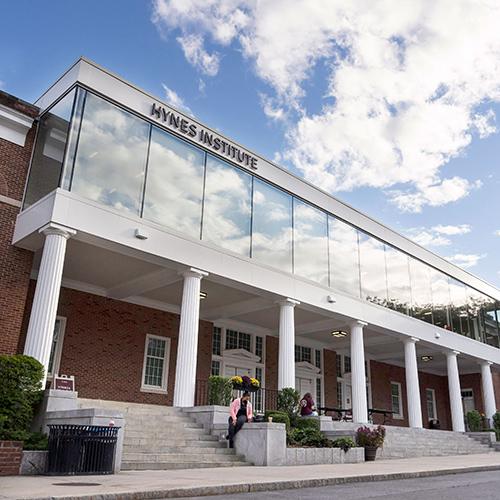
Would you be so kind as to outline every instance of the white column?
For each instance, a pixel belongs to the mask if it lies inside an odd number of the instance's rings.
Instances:
[[[422,428],[422,417],[420,392],[418,371],[416,351],[416,343],[419,339],[413,337],[404,340],[405,362],[406,383],[408,407],[409,426],[415,428]]]
[[[45,240],[28,327],[27,335],[24,350],[24,354],[34,357],[44,366],[45,372],[42,386],[44,387],[47,373],[59,298],[65,255],[67,240],[77,232],[73,230],[54,223],[50,223],[38,231],[45,236]]]
[[[365,322],[356,320],[351,323],[350,327],[351,343],[350,341],[351,357],[351,373],[352,395],[352,412],[353,422],[358,423],[368,423],[368,417],[366,383],[365,362],[363,332],[363,327],[367,325]]]
[[[279,302],[280,308],[279,333],[279,348],[278,371],[278,390],[285,388],[295,388],[295,337],[294,314],[294,309],[300,302],[288,298]]]
[[[452,422],[452,430],[458,432],[465,432],[464,418],[462,401],[460,383],[458,365],[457,359],[458,351],[446,352],[449,394]]]
[[[208,273],[192,268],[182,274],[184,278],[179,330],[173,403],[174,407],[190,407],[194,406],[195,395],[198,342],[200,297],[200,284],[202,277],[207,276]]]
[[[490,427],[492,427],[492,423],[491,421],[492,417],[496,412],[496,406],[495,395],[492,377],[491,368],[492,363],[488,361],[484,361],[480,363],[481,367],[481,371],[482,389],[484,401],[485,411],[486,418],[490,419]]]

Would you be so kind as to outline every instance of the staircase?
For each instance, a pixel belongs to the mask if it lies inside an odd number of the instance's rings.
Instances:
[[[384,445],[377,453],[377,457],[387,459],[432,456],[439,456],[486,453],[494,451],[488,444],[481,443],[462,433],[447,431],[409,428],[405,427],[386,426],[386,436]],[[324,432],[331,440],[350,434],[353,438],[359,425],[350,423],[334,422],[335,430]]]
[[[211,434],[179,409],[166,406],[79,399],[80,407],[102,407],[113,409],[122,413],[125,421],[123,449],[121,470],[157,470],[244,466],[253,465],[245,461],[243,457],[236,454],[234,449],[228,449],[226,441],[220,441],[218,437]]]

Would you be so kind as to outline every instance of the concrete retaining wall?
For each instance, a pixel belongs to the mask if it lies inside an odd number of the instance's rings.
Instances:
[[[286,465],[305,465],[328,464],[355,463],[359,463],[364,462],[364,448],[352,448],[346,452],[339,448],[287,448],[286,453]]]

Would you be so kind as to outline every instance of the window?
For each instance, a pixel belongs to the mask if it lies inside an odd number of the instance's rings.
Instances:
[[[263,358],[263,338],[260,336],[256,336],[255,339],[255,353],[259,358],[259,362],[262,362]]]
[[[315,351],[315,366],[320,369],[321,369],[321,351],[317,349]]]
[[[318,409],[323,406],[322,403],[322,387],[321,380],[320,378],[316,378],[316,399],[315,404],[316,402],[316,408]]]
[[[435,395],[435,391],[436,390],[427,388],[426,391],[426,395],[427,415],[429,420],[433,419],[437,419],[437,412]]]
[[[221,354],[221,328],[219,327],[214,327],[213,329],[212,350],[212,354],[220,356]]]
[[[402,397],[401,392],[401,384],[397,382],[391,382],[391,401],[392,405],[391,408],[393,412],[393,418],[399,419],[403,419]]]
[[[328,285],[328,238],[327,215],[320,210],[306,203],[294,198],[293,204],[294,222],[294,273],[298,275],[324,285]]]
[[[388,302],[388,307],[404,314],[409,314],[409,310],[411,303],[409,263],[409,257],[404,253],[386,244],[385,249],[385,253],[387,272]]]
[[[416,318],[432,324],[432,300],[431,289],[430,268],[416,259],[410,258],[410,271],[412,302],[412,316]]]
[[[212,361],[211,366],[211,375],[215,376],[219,376],[220,374],[220,362],[218,361]]]
[[[56,319],[50,353],[49,362],[47,370],[47,375],[49,378],[59,373],[60,363],[62,351],[66,322],[66,318],[62,317],[57,317]]]
[[[265,182],[255,178],[254,182],[253,205],[252,234],[252,258],[287,272],[292,272],[292,197],[286,193],[272,186]]]
[[[342,357],[340,354],[336,354],[336,375],[338,378],[342,378],[342,373],[343,375],[342,368]]]
[[[433,307],[433,321],[434,325],[442,327],[448,326],[449,328],[451,322],[449,316],[449,308],[450,300],[448,276],[434,269],[430,269],[432,301]]]
[[[342,373],[351,373],[351,358],[348,356],[344,356],[344,372]]]
[[[227,329],[226,332],[226,350],[237,349],[243,349],[251,352],[251,335],[243,332],[239,332],[232,330]]]
[[[337,382],[337,388],[336,386],[337,392],[337,406],[338,408],[342,408],[343,404],[343,387],[341,382]]]
[[[296,345],[295,348],[295,362],[301,362],[305,361],[306,362],[311,363],[311,348],[309,347],[300,346]]]
[[[250,256],[250,243],[252,192],[252,176],[237,168],[210,155],[207,156],[204,209],[203,218],[203,240],[228,249],[241,255]]]
[[[86,97],[71,185],[71,191],[84,197],[124,212],[139,215],[141,205],[150,130],[149,123],[88,92]]]
[[[328,216],[329,236],[330,268],[330,285],[331,287],[358,297],[360,297],[358,231],[349,225],[331,216]]]
[[[359,236],[360,266],[362,298],[379,305],[387,306],[387,285],[385,259],[385,247],[382,242],[360,231]]]
[[[449,281],[449,285],[451,304],[450,308],[451,312],[452,327],[454,332],[468,336],[469,332],[468,306],[467,301],[466,288],[464,284],[454,279],[450,278]]]
[[[169,338],[152,335],[147,335],[146,337],[143,370],[143,377],[142,390],[146,392],[167,392],[168,362],[169,358],[170,342]]]
[[[203,192],[205,153],[199,149],[153,126],[151,137],[143,212],[143,217],[199,239],[201,227],[201,212]]]
[[[40,118],[40,122],[24,201],[24,208],[28,207],[58,187],[59,185],[67,140],[69,131],[75,91],[72,91],[55,105]]]

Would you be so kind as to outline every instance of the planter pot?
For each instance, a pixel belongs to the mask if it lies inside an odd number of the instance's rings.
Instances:
[[[364,450],[365,452],[365,461],[375,461],[376,455],[376,454],[378,447],[374,446],[365,446]]]
[[[246,386],[239,384],[233,384],[233,389],[236,390],[243,391],[247,391],[251,393],[256,392],[261,388],[249,385],[251,386]]]

